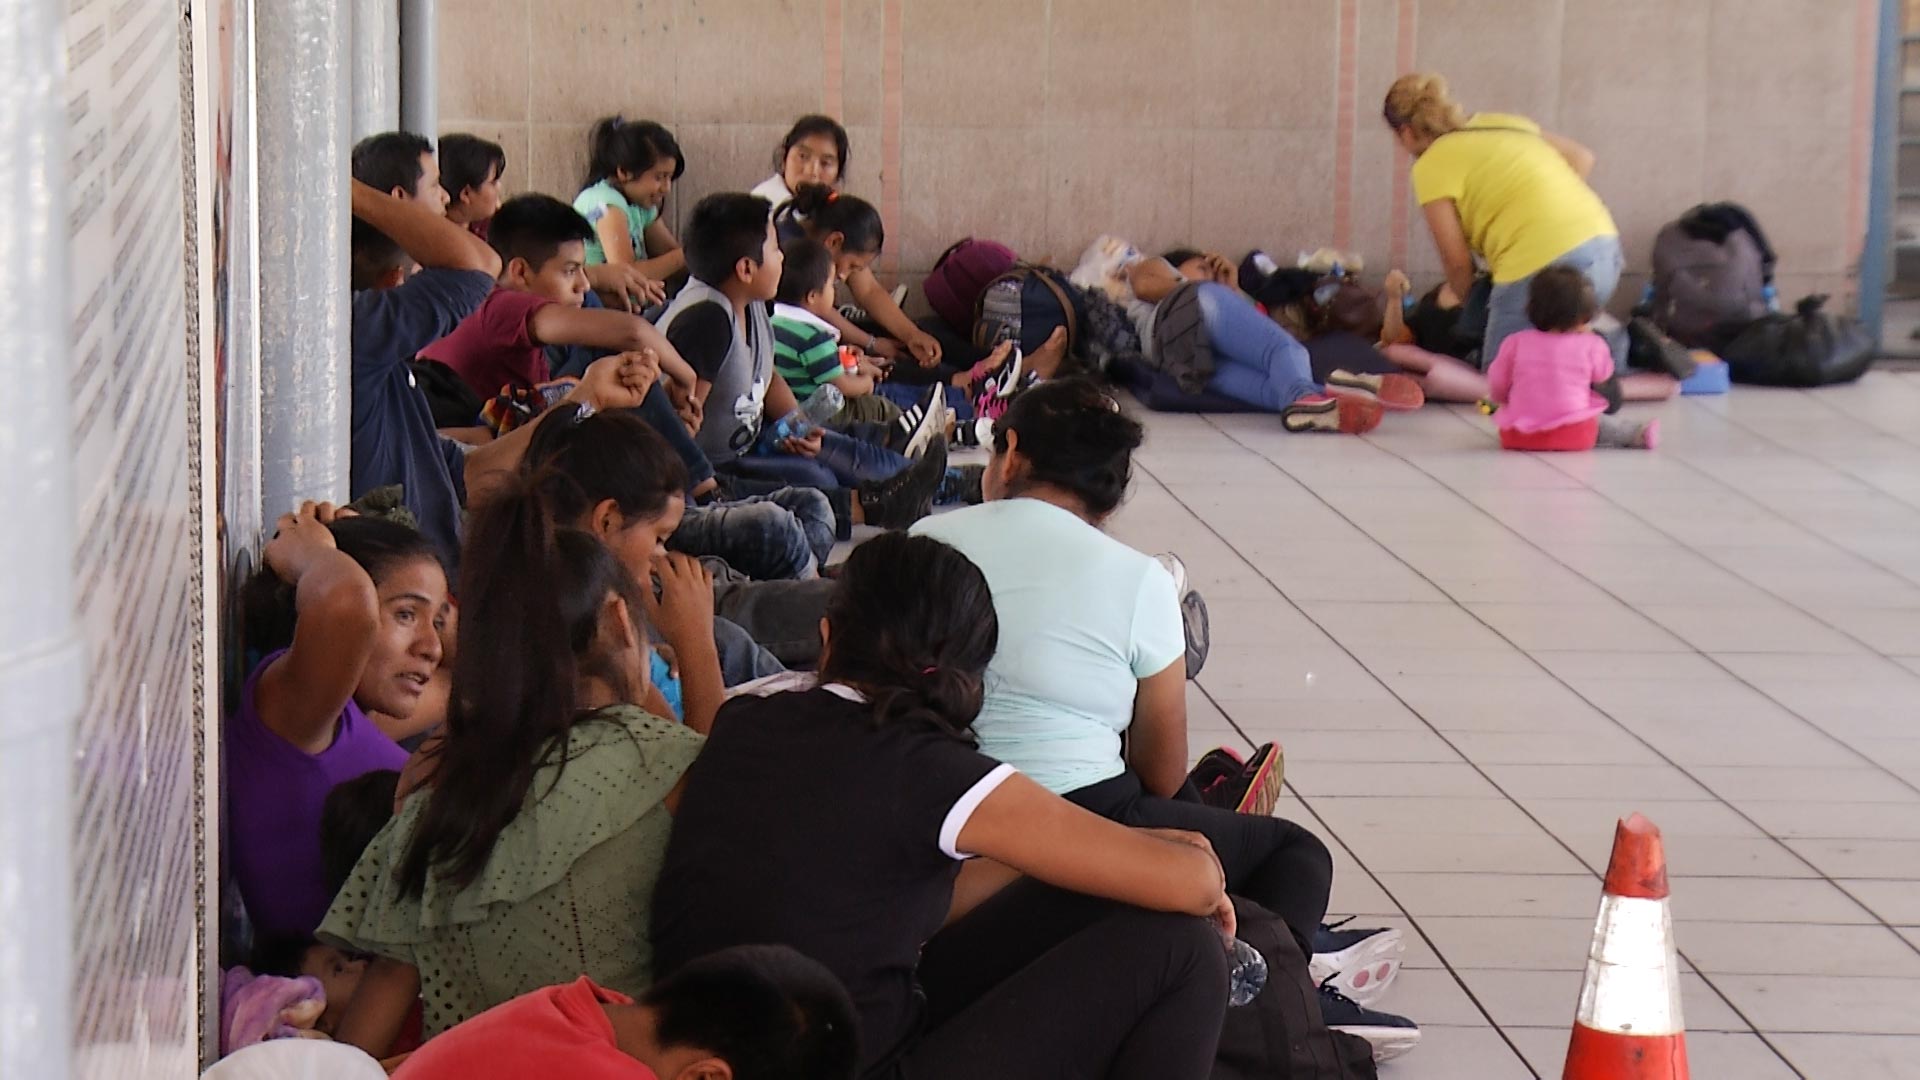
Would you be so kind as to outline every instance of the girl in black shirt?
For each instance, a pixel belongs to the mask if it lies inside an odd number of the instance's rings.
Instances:
[[[871,1077],[1202,1077],[1210,1068],[1227,1000],[1226,942],[1234,926],[1221,870],[1206,840],[1195,834],[1127,828],[1076,807],[974,749],[970,730],[998,634],[988,586],[977,567],[949,546],[927,538],[888,533],[858,547],[848,561],[825,619],[818,689],[731,700],[718,714],[709,743],[690,771],[654,903],[653,938],[662,975],[707,952],[746,943],[786,943],[824,963],[845,981],[860,1012],[862,1074]],[[920,949],[946,925],[965,929],[969,911],[1021,875],[978,919],[1047,932],[997,934],[938,986],[920,986]]]

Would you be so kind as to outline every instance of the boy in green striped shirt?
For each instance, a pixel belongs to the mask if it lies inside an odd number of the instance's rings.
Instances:
[[[892,425],[901,415],[900,407],[872,392],[884,374],[871,360],[860,359],[851,367],[842,362],[838,331],[823,317],[832,307],[833,255],[818,241],[795,238],[782,246],[784,266],[772,317],[775,369],[802,403],[823,386],[831,384],[845,397],[845,404],[826,424],[837,431],[862,421]]]

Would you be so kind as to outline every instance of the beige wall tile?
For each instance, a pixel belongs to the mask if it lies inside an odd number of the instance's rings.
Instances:
[[[755,123],[787,125],[794,117],[820,109],[823,81],[821,65],[821,0],[755,0],[751,3],[715,3],[708,0],[679,0],[672,63],[677,66],[678,119],[683,123]]]
[[[906,5],[903,77],[904,112],[909,124],[945,128],[1002,126],[1011,118],[1022,119],[1024,124],[1039,127],[1044,110],[1047,70],[1042,44],[1046,41],[1046,8],[1029,0],[977,0],[967,3],[923,3]]]
[[[1421,0],[1418,9],[1416,68],[1445,74],[1456,96],[1467,109],[1523,113],[1549,125],[1557,123],[1560,72],[1562,0]]]
[[[1058,264],[1075,260],[1091,240],[1104,233],[1119,233],[1145,250],[1156,251],[1192,241],[1192,179],[1196,133],[1186,131],[1118,130],[1114,131],[1056,128],[1047,132],[1047,245],[1030,257],[1051,256]]]
[[[1708,65],[1701,60],[1721,45],[1708,43],[1709,5],[1696,2],[1674,3],[1669,0],[1614,0],[1608,3],[1570,3],[1565,8],[1559,126],[1578,139],[1593,125],[1668,125],[1698,137],[1705,132]],[[1622,64],[1622,57],[1633,57],[1632,65]]]
[[[526,121],[531,93],[529,31],[531,16],[529,0],[465,0],[440,9],[437,46],[441,56],[458,58],[458,62],[443,65],[439,88],[442,115]]]
[[[537,75],[532,79],[531,118],[536,124],[588,123],[603,115],[621,114],[631,119],[652,119],[671,125],[676,119],[674,61],[682,44],[676,33],[670,0],[630,0],[614,6],[607,0],[537,0],[530,28],[531,55],[537,59]]]
[[[1046,133],[1036,129],[1003,133],[975,128],[912,128],[903,139],[902,223],[889,222],[889,245],[898,244],[903,271],[926,271],[949,243],[968,235],[997,240],[1021,252],[1048,252]]]
[[[1332,141],[1322,132],[1273,131],[1255,132],[1196,132],[1193,156],[1193,222],[1190,239],[1193,244],[1237,258],[1253,247],[1265,248],[1283,263],[1290,263],[1300,250],[1332,244],[1334,162]]]
[[[882,152],[881,131],[877,123],[873,125],[850,125],[848,129],[850,145],[851,165],[845,171],[841,190],[862,197],[878,205],[882,195]]]
[[[884,0],[840,0],[842,12],[842,115],[836,118],[849,127],[880,124],[882,111],[884,30]],[[909,9],[909,16],[919,13],[911,5],[902,5]]]
[[[1339,2],[1335,0],[1200,0],[1194,5],[1193,56],[1184,91],[1192,97],[1194,123],[1201,128],[1331,128],[1334,116]]]
[[[1394,185],[1395,177],[1405,175],[1411,161],[1402,157],[1379,112],[1386,92],[1397,75],[1398,0],[1359,0],[1353,184],[1353,235],[1351,246],[1366,257],[1369,268],[1385,268],[1389,260]]]
[[[667,212],[669,220],[682,227],[695,204],[707,194],[724,191],[746,191],[764,180],[770,172],[773,154],[787,127],[779,125],[718,125],[686,124],[674,132],[687,156],[688,170],[670,196]]]
[[[1711,125],[1847,125],[1851,122],[1854,25],[1851,5],[1837,2],[1810,3],[1805,0],[1712,0],[1710,31],[1711,49],[1706,53],[1708,118]]]
[[[588,158],[587,145],[589,125],[584,124],[536,124],[531,126],[529,157],[523,168],[514,170],[510,161],[510,178],[517,175],[516,190],[541,191],[570,202],[581,191],[581,182]]]
[[[1194,67],[1192,3],[1117,3],[1112,0],[1052,0],[1047,47],[1049,124],[1072,129],[1106,127],[1136,129],[1189,128],[1193,123],[1201,87],[1212,93],[1233,94],[1242,92],[1250,72]]]

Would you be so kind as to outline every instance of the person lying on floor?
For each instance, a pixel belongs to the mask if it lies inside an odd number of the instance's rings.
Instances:
[[[1006,763],[1066,800],[1126,825],[1187,829],[1208,837],[1227,875],[1228,888],[1284,918],[1305,956],[1328,952],[1321,934],[1332,880],[1332,858],[1321,840],[1296,823],[1188,801],[1185,632],[1174,581],[1159,562],[1105,534],[1102,527],[1124,498],[1143,431],[1100,386],[1084,379],[1044,383],[1016,397],[997,427],[984,481],[986,504],[939,515],[917,524],[912,533],[948,542],[979,566],[992,588],[1001,632],[975,728],[983,753]],[[1368,1037],[1385,1055],[1412,1044],[1419,1032],[1410,1020],[1366,1009],[1341,992],[1337,977],[1322,986],[1325,1023]],[[1386,930],[1349,957],[1355,973],[1373,968],[1373,957],[1398,952],[1397,934]],[[1233,299],[1264,326],[1280,330],[1243,300]],[[1370,1000],[1386,987],[1370,977]]]

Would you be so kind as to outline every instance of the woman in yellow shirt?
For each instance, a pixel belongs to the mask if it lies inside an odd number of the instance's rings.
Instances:
[[[1586,181],[1596,161],[1592,151],[1521,116],[1493,113],[1466,114],[1450,94],[1444,77],[1417,72],[1397,79],[1386,96],[1383,115],[1399,143],[1415,158],[1410,175],[1453,293],[1467,296],[1475,273],[1473,255],[1482,257],[1494,281],[1480,361],[1483,367],[1493,360],[1506,336],[1530,326],[1524,309],[1532,275],[1551,265],[1572,266],[1588,276],[1603,306],[1616,290],[1625,262],[1617,228],[1604,203]],[[1635,376],[1622,380],[1623,395],[1637,400],[1671,397],[1678,384],[1666,375]]]

